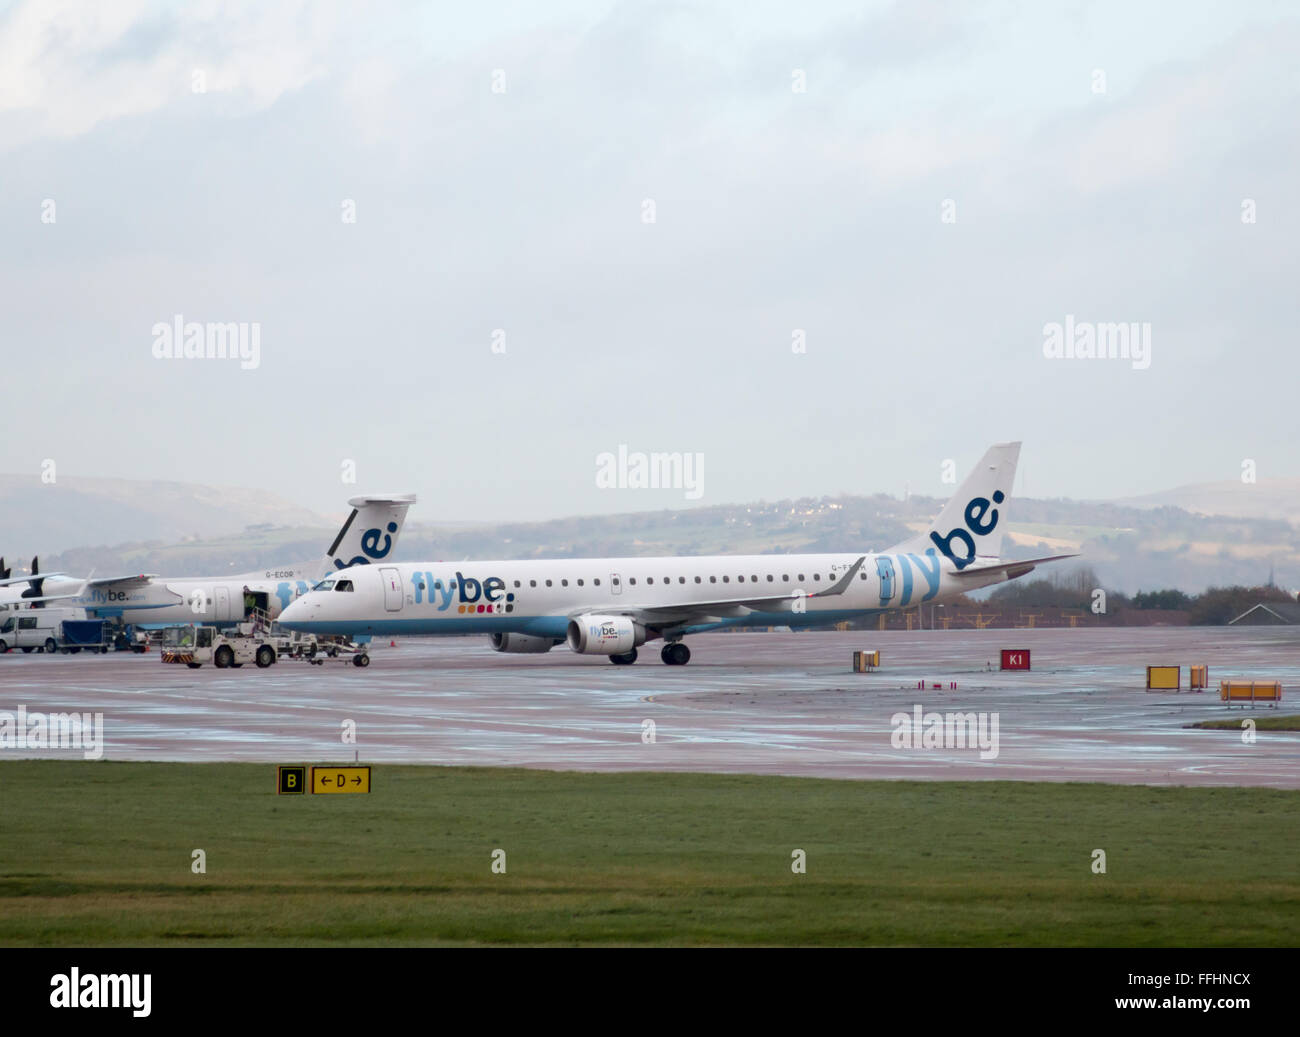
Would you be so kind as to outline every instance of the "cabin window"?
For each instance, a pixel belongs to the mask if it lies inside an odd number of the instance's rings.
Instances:
[[[600,586],[600,582],[601,582],[599,578],[594,578],[593,581],[594,586]]]
[[[566,579],[562,579],[560,584],[564,587],[568,587],[568,580]]]
[[[534,578],[529,581],[531,587],[535,588],[537,586],[537,582]]]
[[[766,578],[768,583],[769,582],[774,582],[774,577],[772,574],[768,574]]]
[[[546,579],[544,584],[548,587],[552,587],[552,580],[550,579]]]
[[[725,575],[722,577],[724,583],[729,583],[729,576]]]
[[[716,583],[717,581],[717,577],[715,576],[711,576],[709,577],[710,583]]]
[[[577,585],[577,586],[581,587],[584,586],[584,580],[580,578],[576,581]]]

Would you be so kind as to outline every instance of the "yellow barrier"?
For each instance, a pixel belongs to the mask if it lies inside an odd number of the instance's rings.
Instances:
[[[1147,666],[1147,681],[1146,686],[1147,690],[1168,690],[1179,691],[1181,683],[1181,667],[1175,666]]]
[[[854,672],[871,672],[880,665],[880,653],[878,649],[869,651],[854,651],[853,662]]]
[[[1208,665],[1207,664],[1189,666],[1189,690],[1205,690],[1208,686]]]
[[[1279,702],[1282,696],[1282,686],[1280,681],[1260,681],[1226,680],[1220,682],[1220,693],[1221,701],[1231,703]]]

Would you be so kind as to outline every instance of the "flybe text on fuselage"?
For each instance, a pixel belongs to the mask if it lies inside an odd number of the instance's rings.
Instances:
[[[514,593],[506,591],[507,581],[500,577],[492,576],[481,579],[465,576],[458,570],[453,580],[446,581],[434,577],[431,572],[414,571],[410,577],[413,593],[413,605],[426,604],[436,606],[438,611],[447,611],[455,600],[460,606],[475,605],[477,612],[513,611]]]

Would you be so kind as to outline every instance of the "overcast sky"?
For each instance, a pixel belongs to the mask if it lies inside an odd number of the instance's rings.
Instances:
[[[1,471],[39,473],[47,458],[63,473],[260,486],[324,512],[359,490],[418,491],[420,520],[529,518],[688,505],[687,492],[598,488],[596,455],[620,449],[703,454],[702,504],[842,492],[942,493],[945,458],[963,474],[990,442],[1023,438],[1024,492],[1106,498],[1237,476],[1249,458],[1262,478],[1300,475],[1297,354],[1300,26],[1289,3],[581,3],[373,4],[31,0],[0,7],[0,324],[6,390]],[[1150,324],[1150,363],[1045,357],[1045,324],[1075,322]],[[260,360],[159,359],[157,325],[183,321],[258,324]]]

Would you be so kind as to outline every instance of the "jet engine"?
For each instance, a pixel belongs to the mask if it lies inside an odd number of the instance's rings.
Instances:
[[[541,653],[548,652],[555,644],[560,643],[556,639],[547,637],[539,637],[514,633],[492,633],[490,637],[493,649],[498,652],[511,653]]]
[[[646,629],[625,616],[593,615],[580,616],[570,620],[567,630],[567,643],[570,649],[578,654],[620,655],[628,652],[646,640]]]

